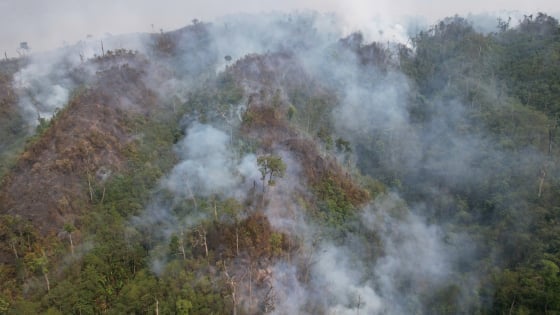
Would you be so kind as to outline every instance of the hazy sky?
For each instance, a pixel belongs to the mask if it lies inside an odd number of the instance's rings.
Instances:
[[[350,28],[361,28],[377,18],[393,21],[397,21],[402,16],[420,15],[426,17],[430,23],[442,17],[458,14],[478,13],[505,10],[516,10],[525,13],[535,13],[540,11],[555,15],[560,11],[560,1],[548,0],[379,0],[282,0],[240,0],[236,1],[212,0],[197,1],[189,0],[88,0],[0,0],[0,49],[7,52],[9,56],[16,56],[15,50],[21,41],[27,41],[34,52],[61,46],[64,42],[73,43],[84,38],[89,34],[99,37],[107,33],[116,34],[135,32],[151,32],[153,23],[155,30],[169,30],[188,25],[194,17],[206,22],[223,15],[244,12],[254,13],[276,11],[288,11],[310,9],[322,12],[335,12],[342,16]]]

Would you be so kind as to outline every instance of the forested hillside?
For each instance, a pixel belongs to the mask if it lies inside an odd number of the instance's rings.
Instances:
[[[481,34],[470,21],[455,15],[415,34],[406,42],[371,42],[360,32],[344,36],[335,18],[314,13],[229,16],[210,24],[194,20],[192,24],[176,31],[125,36],[99,47],[99,42],[82,42],[53,52],[0,60],[0,314],[560,314],[560,128],[560,27],[557,20],[545,14],[526,15],[522,21],[497,20],[495,31]]]

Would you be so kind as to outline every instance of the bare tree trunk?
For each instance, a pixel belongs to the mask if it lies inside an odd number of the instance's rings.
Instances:
[[[43,256],[45,259],[44,266],[42,263],[40,267],[46,284],[47,290],[47,292],[50,292],[50,282],[48,276],[47,265],[46,254],[44,250],[42,249],[41,248],[41,252]]]
[[[235,289],[232,289],[232,293],[233,307],[233,315],[237,315],[237,302],[236,298]]]
[[[235,234],[236,232],[236,256],[239,256],[239,236],[238,225],[236,221]]]
[[[180,250],[184,260],[186,260],[186,254],[184,244],[184,235],[183,231],[181,231],[179,241]]]
[[[549,133],[548,150],[548,155],[550,156],[552,152],[553,138],[553,129],[549,128]]]
[[[218,221],[217,208],[216,201],[214,197],[214,214],[216,223]]]
[[[253,264],[254,263],[250,262],[249,267],[249,311],[251,308],[253,303],[252,286],[252,276]]]
[[[88,179],[88,184],[90,196],[90,202],[94,203],[93,202],[93,195],[94,193],[91,181],[91,176],[89,172],[88,173],[87,175]]]
[[[204,231],[204,239],[203,237],[204,242],[205,254],[206,258],[208,258],[209,254],[207,242],[206,235],[206,231]]]
[[[288,247],[287,256],[288,254],[287,260],[289,264],[293,263],[291,261],[292,242],[292,237],[288,237]]]
[[[542,193],[543,186],[546,175],[546,172],[544,168],[545,167],[541,168],[541,173],[539,182],[538,197],[539,198],[541,197]]]
[[[205,252],[205,256],[207,259],[209,254],[206,235],[207,233],[204,227],[200,226],[199,227],[197,230],[198,235],[200,243],[204,246]]]
[[[18,253],[16,248],[15,246],[15,242],[14,240],[10,240],[10,244],[14,253],[16,260],[19,259]]]
[[[197,202],[194,194],[188,182],[188,180],[185,180],[185,184],[188,191],[194,204],[196,210],[197,208],[198,210]]]
[[[159,302],[157,298],[155,299],[156,303],[155,314],[158,315],[159,315]]]
[[[236,286],[236,282],[234,278],[230,276],[227,270],[225,263],[224,264],[224,274],[226,275],[227,281],[231,288],[231,294],[233,306],[232,309],[233,309],[232,315],[237,315],[237,305]]]
[[[209,255],[208,248],[206,241],[206,238],[204,238],[205,254],[205,258],[206,256],[207,260]]]
[[[48,273],[44,272],[43,274],[46,284],[47,288],[47,292],[50,292],[50,284],[48,276]]]
[[[100,203],[103,204],[106,190],[105,185],[103,188],[102,197]]]
[[[512,314],[515,302],[515,296],[511,304],[510,309],[508,314],[510,315]]]
[[[69,236],[70,246],[72,257],[74,254],[74,248],[72,236],[72,233],[68,233]]]

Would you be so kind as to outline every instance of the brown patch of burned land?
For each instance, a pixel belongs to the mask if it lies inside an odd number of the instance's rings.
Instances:
[[[325,133],[330,137],[330,122],[328,118],[336,100],[332,92],[311,80],[296,60],[290,54],[272,54],[268,55],[250,55],[240,61],[231,69],[244,87],[248,95],[247,108],[244,114],[241,130],[246,137],[259,143],[260,148],[267,153],[277,150],[285,150],[291,153],[302,167],[302,174],[316,199],[309,202],[319,206],[311,210],[315,215],[336,226],[351,217],[357,210],[371,199],[370,193],[359,184],[345,167],[335,158],[332,150],[324,150],[318,145],[322,142],[321,134]],[[299,103],[303,94],[308,101]],[[296,110],[296,114],[289,112]]]
[[[348,172],[339,164],[337,160],[330,156],[323,157],[319,152],[316,145],[312,140],[306,139],[289,139],[284,144],[297,158],[302,164],[304,172],[307,178],[309,183],[323,199],[328,198],[330,194],[336,193],[347,202],[353,206],[357,207],[365,203],[370,200],[370,196],[367,190],[360,187],[352,178]]]
[[[126,167],[124,151],[131,138],[131,133],[126,124],[134,115],[149,115],[150,109],[154,107],[156,98],[154,94],[146,88],[142,80],[142,72],[126,65],[112,67],[97,74],[93,86],[77,91],[65,109],[56,114],[46,131],[31,140],[13,168],[4,178],[0,191],[0,215],[16,215],[28,221],[44,235],[60,231],[66,222],[73,222],[88,210],[89,205],[88,180],[106,176],[110,172],[119,171]]]

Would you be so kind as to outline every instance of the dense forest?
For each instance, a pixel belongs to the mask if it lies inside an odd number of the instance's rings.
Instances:
[[[230,16],[211,23],[198,21],[175,31],[125,36],[100,43],[91,39],[47,53],[27,54],[0,62],[0,314],[560,314],[560,27],[556,19],[543,13],[528,15],[519,21],[497,19],[495,30],[482,33],[469,20],[455,15],[412,35],[408,42],[369,42],[360,31],[344,36],[334,16],[311,13]]]

